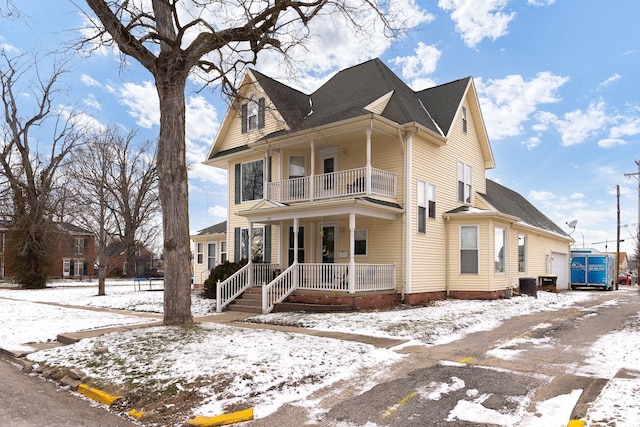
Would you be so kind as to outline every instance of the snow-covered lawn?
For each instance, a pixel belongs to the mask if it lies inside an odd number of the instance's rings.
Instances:
[[[190,327],[147,327],[83,340],[73,345],[39,351],[29,355],[30,360],[52,366],[76,367],[87,373],[97,384],[116,385],[124,390],[144,392],[153,397],[182,391],[196,397],[199,403],[190,415],[213,415],[252,406],[258,419],[270,414],[287,402],[310,407],[315,403],[307,398],[315,391],[373,368],[400,361],[404,357],[393,349],[381,349],[366,344],[299,334],[206,323]],[[434,345],[461,339],[468,333],[495,328],[510,317],[536,312],[564,308],[594,297],[595,293],[583,292],[548,293],[540,291],[538,298],[522,297],[496,301],[441,301],[426,307],[376,312],[317,314],[281,313],[254,317],[248,320],[254,323],[264,322],[381,337],[402,338],[415,345]],[[135,291],[132,282],[108,282],[106,296],[97,297],[96,283],[58,282],[50,289],[29,291],[0,287],[0,348],[25,349],[28,343],[52,341],[58,334],[109,326],[144,323],[152,319],[110,312],[98,312],[58,306],[53,304],[96,307],[162,313],[162,292]],[[615,421],[615,425],[633,425],[640,415],[640,379],[612,379],[591,410],[588,425],[597,425],[596,420]],[[622,367],[633,369],[640,356],[640,341],[632,330],[623,328],[618,332],[601,338],[589,352],[592,356],[581,374],[612,374]],[[580,393],[574,393],[537,404],[544,409],[544,417],[524,416],[517,425],[525,426],[562,425]],[[211,315],[214,311],[213,302],[193,295],[193,316]],[[108,353],[96,354],[96,347],[108,347]],[[625,292],[637,292],[637,287],[633,287],[619,292],[622,298]],[[500,348],[491,355],[499,358]]]

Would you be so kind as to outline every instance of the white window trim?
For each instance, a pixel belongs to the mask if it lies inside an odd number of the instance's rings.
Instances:
[[[459,268],[460,274],[476,274],[476,275],[480,273],[480,257],[479,248],[480,244],[479,239],[480,241],[479,225],[461,225],[459,233]],[[476,250],[476,260],[477,272],[462,272],[462,250]],[[476,244],[475,248],[463,248],[462,239],[463,234],[462,231],[463,228],[475,228],[476,232]]]
[[[240,200],[242,203],[265,199],[264,198],[266,189],[264,186],[265,166],[266,168],[265,159],[257,159],[252,161],[242,162],[240,168]],[[255,198],[249,199],[245,198],[244,191],[244,186],[245,188],[244,181],[245,181],[244,174],[244,165],[260,162],[263,163],[262,164],[262,175],[261,180],[263,187],[262,191],[263,195],[259,198]]]
[[[204,264],[204,243],[202,242],[197,242],[196,245],[196,262],[199,266],[200,265]]]
[[[471,204],[473,200],[473,190],[472,179],[473,173],[472,166],[462,161],[458,161],[457,168],[457,184],[461,182],[464,184],[463,191],[463,196],[461,201],[459,197],[457,193],[458,201],[464,203]],[[458,192],[458,187],[456,187],[456,192]]]

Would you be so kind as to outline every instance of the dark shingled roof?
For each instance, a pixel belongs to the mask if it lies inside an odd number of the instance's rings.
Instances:
[[[547,217],[522,196],[516,192],[505,187],[493,181],[486,179],[486,192],[483,196],[487,201],[499,211],[519,218],[524,223],[565,236],[569,235]]]
[[[225,221],[208,227],[198,231],[197,235],[199,236],[213,234],[226,233],[227,229],[227,222]]]
[[[399,124],[416,122],[437,133],[447,134],[469,82],[470,77],[417,92],[412,90],[379,59],[374,59],[341,71],[310,95],[306,95],[253,70],[254,75],[275,107],[293,131],[311,128],[347,119],[372,114],[363,108],[392,91],[394,92],[381,115]]]

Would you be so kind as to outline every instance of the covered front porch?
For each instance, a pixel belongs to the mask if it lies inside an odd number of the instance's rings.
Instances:
[[[348,199],[323,205],[319,202],[301,207],[283,206],[269,202],[261,202],[252,209],[239,213],[249,219],[248,236],[254,236],[253,228],[268,224],[274,229],[274,238],[278,240],[276,263],[254,263],[253,244],[247,245],[249,263],[228,279],[218,284],[217,293],[217,310],[220,311],[250,288],[259,286],[261,290],[262,314],[272,311],[275,305],[285,300],[296,291],[321,292],[350,296],[358,294],[382,292],[389,294],[397,289],[398,277],[397,267],[400,263],[399,253],[389,253],[377,245],[384,242],[384,233],[387,227],[395,227],[402,208],[397,205],[370,200]],[[379,232],[363,228],[378,223]]]

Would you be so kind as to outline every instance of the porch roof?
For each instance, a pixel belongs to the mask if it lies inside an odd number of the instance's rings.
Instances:
[[[361,216],[365,216],[389,220],[395,220],[405,211],[399,204],[369,197],[358,197],[335,200],[331,199],[296,204],[292,206],[281,203],[276,203],[265,200],[258,203],[248,210],[241,211],[236,214],[245,217],[251,222],[258,223],[276,223],[287,220],[320,217],[327,217],[353,214]]]

